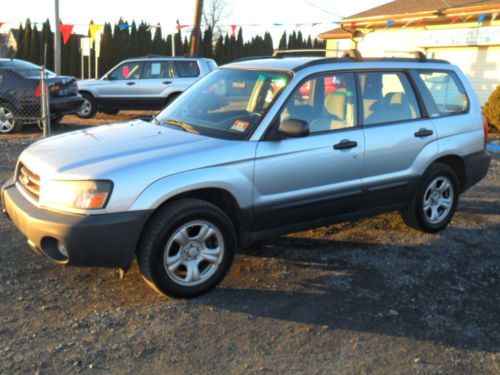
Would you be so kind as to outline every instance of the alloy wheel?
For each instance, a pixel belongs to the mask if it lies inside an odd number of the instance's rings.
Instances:
[[[15,121],[13,112],[8,108],[3,106],[0,106],[0,133],[8,133],[12,131],[12,130],[15,126]]]
[[[432,224],[438,224],[445,220],[452,208],[454,199],[454,192],[452,183],[448,177],[442,176],[438,176],[431,181],[426,190],[423,199],[423,209],[426,220]]]

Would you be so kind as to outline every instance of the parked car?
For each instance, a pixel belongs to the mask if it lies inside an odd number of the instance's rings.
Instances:
[[[14,59],[1,58],[0,63],[0,134],[13,133],[19,131],[24,124],[35,122],[41,118],[41,90],[40,81],[41,67],[30,62]],[[58,123],[64,115],[76,113],[81,107],[83,99],[78,93],[76,78],[67,76],[59,76],[46,69],[49,98],[50,113],[54,124]]]
[[[485,148],[487,129],[479,103],[468,80],[458,67],[441,60],[336,58],[272,58],[232,63],[222,67],[196,83],[151,122],[138,120],[115,125],[103,126],[54,137],[31,145],[20,156],[14,176],[3,186],[2,195],[5,209],[33,249],[59,263],[71,265],[116,267],[126,271],[136,255],[144,279],[158,291],[174,297],[191,297],[207,291],[217,285],[228,271],[237,248],[264,238],[390,211],[399,211],[407,225],[431,234],[446,227],[454,215],[460,194],[485,177],[491,159]],[[436,94],[435,81],[447,77],[447,88],[441,84]],[[328,82],[335,82],[337,89],[327,93]],[[308,82],[309,90],[301,93],[301,87]]]
[[[140,110],[161,110],[197,80],[215,69],[217,66],[214,60],[205,58],[183,57],[165,57],[152,55],[141,58],[127,59],[119,64],[98,80],[87,80],[78,82],[80,93],[84,98],[84,102],[77,116],[83,118],[92,118],[99,111],[115,115],[119,110],[133,109]]]

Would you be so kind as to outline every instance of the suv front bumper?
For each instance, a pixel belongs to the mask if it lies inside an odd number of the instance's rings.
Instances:
[[[59,263],[78,266],[94,266],[127,268],[133,259],[142,229],[151,211],[136,211],[111,214],[89,215],[78,215],[47,210],[35,206],[24,197],[11,179],[1,189],[3,209],[23,235],[27,237],[29,245],[37,252],[42,254]],[[58,249],[58,243],[64,245],[68,257],[63,256]]]

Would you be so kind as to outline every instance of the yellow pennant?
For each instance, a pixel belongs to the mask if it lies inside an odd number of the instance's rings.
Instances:
[[[95,39],[96,35],[104,26],[105,25],[97,24],[90,24],[89,27],[90,36],[92,43]]]

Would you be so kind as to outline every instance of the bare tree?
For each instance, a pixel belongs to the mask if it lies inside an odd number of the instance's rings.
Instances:
[[[225,19],[230,16],[232,12],[231,12],[230,8],[232,4],[232,0],[205,0],[203,7],[203,21],[206,26],[210,25],[213,29],[214,35],[218,35],[222,33],[221,27],[220,26]]]

